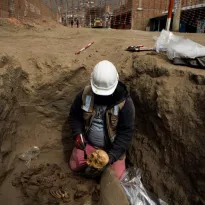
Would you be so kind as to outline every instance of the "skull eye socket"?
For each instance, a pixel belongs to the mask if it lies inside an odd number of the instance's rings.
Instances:
[[[90,157],[91,159],[95,159],[96,158],[94,153],[92,153]]]

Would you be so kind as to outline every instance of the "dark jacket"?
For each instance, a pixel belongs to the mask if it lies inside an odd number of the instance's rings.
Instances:
[[[125,100],[125,103],[119,114],[119,119],[117,127],[117,134],[115,140],[112,144],[109,141],[107,136],[105,137],[106,143],[105,141],[106,145],[105,149],[108,153],[110,158],[112,158],[112,162],[114,162],[118,160],[126,151],[127,150],[132,138],[134,132],[135,110],[132,99],[130,97],[126,87],[122,82],[119,82],[117,87],[115,91],[112,95],[108,96],[103,96],[95,95],[94,98],[94,103],[97,104],[106,105],[107,109],[116,105]],[[74,137],[81,133],[84,133],[84,126],[83,111],[81,107],[82,103],[82,95],[83,91],[81,91],[76,97],[71,107],[70,111],[69,120],[72,131],[73,137]],[[105,133],[107,132],[105,129]]]

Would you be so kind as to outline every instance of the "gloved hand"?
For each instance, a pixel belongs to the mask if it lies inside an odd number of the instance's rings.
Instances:
[[[95,178],[101,176],[103,172],[104,172],[106,168],[110,166],[111,165],[107,164],[103,167],[101,168],[95,168],[91,166],[88,165],[88,166],[83,174],[84,177],[91,178]]]
[[[76,138],[75,143],[75,147],[78,149],[84,150],[86,146],[86,141],[84,136],[82,134],[82,138],[81,140],[81,136],[79,135],[77,135]],[[83,142],[82,140],[83,139]]]

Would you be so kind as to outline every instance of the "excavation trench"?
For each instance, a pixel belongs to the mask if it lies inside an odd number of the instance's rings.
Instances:
[[[97,185],[94,181],[73,176],[65,162],[69,157],[73,144],[67,119],[70,106],[76,94],[89,82],[90,70],[83,67],[71,69],[59,65],[37,62],[33,58],[32,65],[36,70],[35,76],[25,71],[21,64],[12,57],[1,55],[0,88],[0,131],[1,158],[0,171],[1,193],[7,193],[8,187],[13,190],[14,196],[21,196],[19,203],[20,204],[23,196],[25,204],[52,204],[45,190],[39,190],[36,180],[40,178],[40,183],[45,183],[48,189],[52,180],[59,184],[63,181],[67,183],[69,192],[71,196],[71,204],[81,204],[87,200],[94,200],[94,205],[96,198],[89,199],[91,190]],[[182,67],[174,67],[165,60],[164,56],[152,55],[146,55],[140,56],[132,55],[132,65],[127,71],[119,70],[121,79],[129,88],[136,110],[136,128],[132,143],[128,152],[128,160],[143,171],[142,179],[145,187],[170,204],[205,204],[205,152],[204,145],[205,109],[204,103],[205,95],[205,72]],[[28,168],[23,161],[18,160],[18,155],[33,145],[40,147],[41,151],[39,158],[32,161]],[[54,169],[59,178],[52,178]],[[80,189],[82,196],[76,198],[76,194]],[[55,66],[61,66],[57,71],[53,72]],[[46,76],[42,81],[42,77],[46,71]],[[30,179],[29,184],[25,177]],[[17,180],[19,175],[23,178]],[[45,181],[45,176],[49,176]],[[1,202],[6,205],[6,201]]]

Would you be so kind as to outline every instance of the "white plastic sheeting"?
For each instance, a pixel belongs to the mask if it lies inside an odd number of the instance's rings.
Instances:
[[[184,39],[186,38],[175,35],[171,32],[164,30],[163,29],[159,37],[157,38],[155,46],[157,52],[162,52],[167,51],[168,58],[171,60],[172,60],[175,58],[189,58],[193,59],[199,57],[205,56],[205,46],[203,46],[189,39]]]

